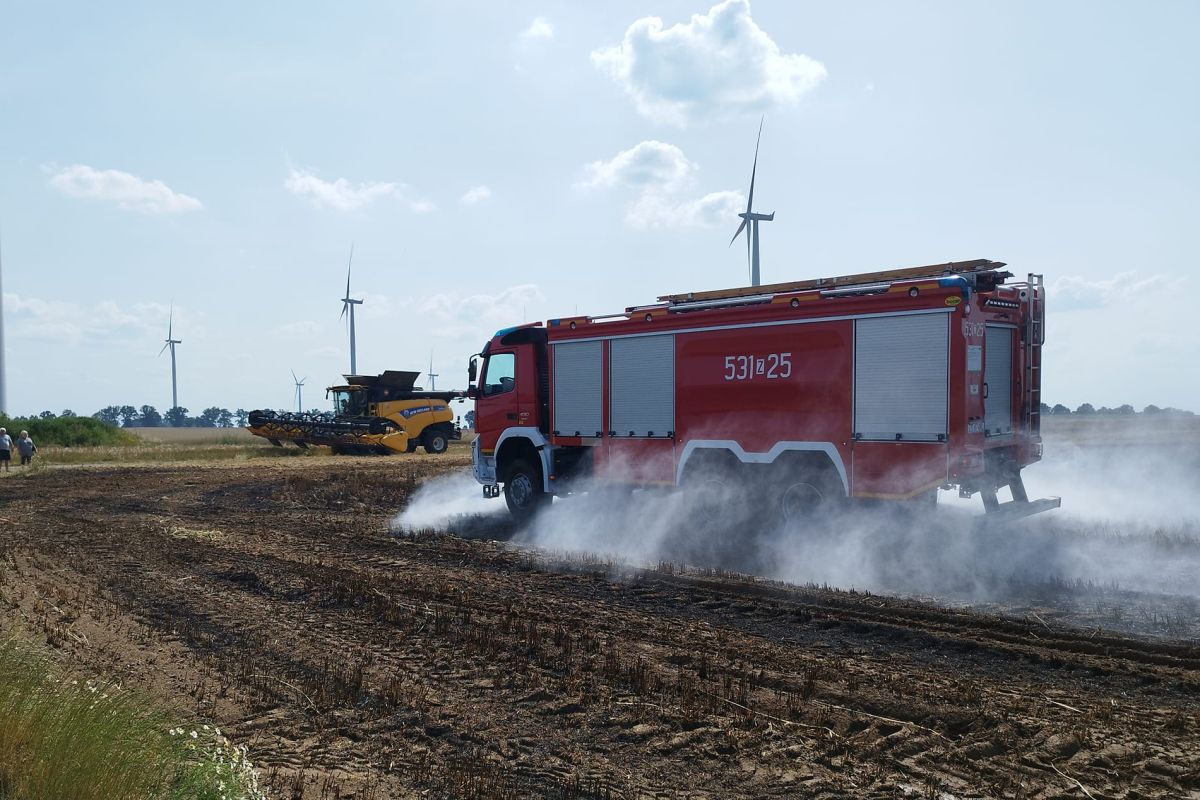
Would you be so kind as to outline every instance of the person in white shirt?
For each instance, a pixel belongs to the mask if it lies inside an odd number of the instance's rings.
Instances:
[[[4,428],[0,426],[0,467],[6,472],[10,471],[11,457],[12,455],[13,441]]]

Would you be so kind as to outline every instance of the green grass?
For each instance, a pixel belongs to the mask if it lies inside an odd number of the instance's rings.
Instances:
[[[61,417],[49,419],[31,418],[10,418],[0,413],[0,427],[4,427],[15,442],[21,430],[27,431],[39,449],[45,446],[54,445],[74,447],[81,446],[128,446],[138,444],[141,440],[129,432],[90,417]]]
[[[15,640],[0,641],[0,800],[217,800],[221,798],[262,798],[257,778],[242,749],[234,747],[213,726],[179,727],[168,715],[142,698],[115,686],[66,679],[33,647]]]

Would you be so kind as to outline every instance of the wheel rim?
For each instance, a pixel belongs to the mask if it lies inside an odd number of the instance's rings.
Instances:
[[[533,495],[533,487],[531,479],[526,475],[521,473],[512,477],[509,482],[509,492],[514,504],[519,507],[526,507],[531,503]]]
[[[824,499],[823,495],[818,488],[809,483],[794,483],[787,487],[780,499],[780,510],[784,520],[796,520],[819,509]]]
[[[439,436],[435,436],[432,440],[433,449],[438,452],[442,451],[446,449],[446,440]]]

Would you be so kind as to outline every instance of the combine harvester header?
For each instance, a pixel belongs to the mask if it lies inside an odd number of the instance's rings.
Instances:
[[[462,391],[425,391],[413,385],[420,373],[388,370],[377,376],[345,375],[346,385],[328,387],[326,395],[333,394],[334,412],[318,414],[279,412],[268,410],[250,411],[248,429],[253,434],[267,439],[278,447],[288,440],[302,447],[313,445],[329,446],[337,454],[412,452],[422,445],[428,453],[444,453],[450,441],[461,438],[448,402],[466,396]]]
[[[553,495],[566,495],[585,478],[627,487],[688,486],[735,490],[723,495],[785,519],[798,518],[854,497],[891,501],[936,501],[938,488],[957,488],[962,497],[980,494],[989,518],[1023,516],[1059,506],[1058,498],[1028,501],[1020,470],[1041,459],[1040,398],[1045,296],[1040,274],[1011,285],[1000,261],[976,260],[759,286],[661,296],[656,304],[627,307],[622,315],[568,317],[499,331],[470,363],[471,395],[476,399],[474,472],[488,498],[503,494],[514,515],[531,515]],[[1012,500],[1001,503],[997,492],[1007,486]]]

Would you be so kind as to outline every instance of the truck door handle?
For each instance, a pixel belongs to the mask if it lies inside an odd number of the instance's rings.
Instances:
[[[509,420],[517,420],[518,416],[516,413],[507,413],[505,417]]]
[[[986,399],[988,398],[988,383],[984,381],[983,386],[983,398]]]

